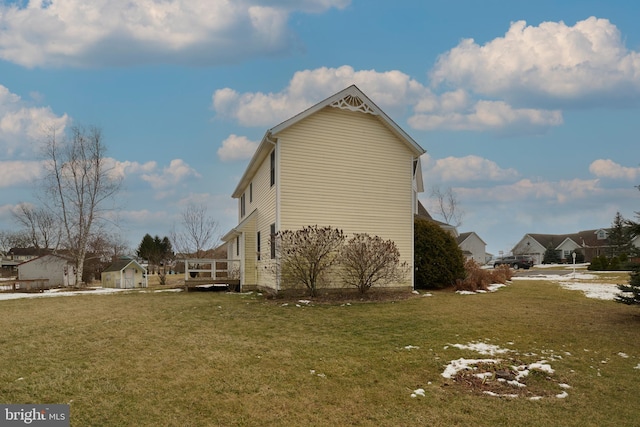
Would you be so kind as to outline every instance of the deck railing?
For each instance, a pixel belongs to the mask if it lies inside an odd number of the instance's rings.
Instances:
[[[225,283],[225,281],[240,282],[240,260],[220,259],[185,259],[185,282],[194,281],[202,282],[205,281],[210,281],[213,283]]]

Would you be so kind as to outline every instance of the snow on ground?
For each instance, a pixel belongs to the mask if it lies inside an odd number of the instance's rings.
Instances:
[[[67,296],[90,295],[104,295],[125,292],[149,292],[148,290],[128,289],[120,289],[96,287],[94,288],[86,288],[86,290],[70,291],[62,289],[52,289],[41,292],[32,292],[0,293],[0,300],[8,300],[30,298],[57,297]],[[167,289],[165,290],[157,290],[152,292],[181,292],[183,289]]]
[[[501,288],[507,286],[503,284],[491,284],[487,286],[488,290],[487,291],[483,290],[479,290],[474,292],[472,291],[456,291],[457,294],[464,295],[472,295],[485,293],[490,292],[494,292]]]
[[[441,375],[445,378],[453,380],[460,371],[468,371],[473,372],[473,376],[477,377],[484,382],[493,379],[498,382],[506,383],[515,389],[523,389],[528,386],[522,381],[533,371],[538,371],[550,375],[554,374],[555,371],[547,361],[543,359],[533,363],[525,364],[512,365],[509,371],[503,373],[506,378],[499,377],[497,371],[487,370],[482,370],[480,366],[491,366],[506,362],[512,361],[512,359],[505,360],[501,359],[474,359],[460,358],[455,360],[451,360]],[[474,342],[466,344],[453,344],[449,346],[465,350],[470,350],[485,355],[505,354],[516,351],[510,349],[502,348],[496,345],[479,342]],[[518,398],[520,396],[514,393],[504,394],[497,393],[489,390],[483,390],[484,394],[494,397]],[[557,398],[566,398],[568,395],[567,390],[572,386],[562,383],[557,385],[563,390],[554,396]],[[540,400],[543,396],[532,396],[528,400]]]
[[[569,290],[582,291],[586,297],[590,298],[606,300],[613,300],[616,295],[620,292],[615,284],[589,282],[591,283],[579,282],[582,280],[597,280],[599,276],[596,274],[578,272],[565,275],[546,274],[542,274],[527,276],[521,276],[513,277],[512,280],[524,281],[529,280],[546,280],[558,283],[562,287]]]

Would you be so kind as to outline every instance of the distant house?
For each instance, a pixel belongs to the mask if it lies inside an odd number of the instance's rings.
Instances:
[[[103,288],[118,288],[122,289],[145,288],[148,286],[146,269],[133,259],[123,258],[114,262],[105,269],[101,274],[101,283]]]
[[[52,253],[52,250],[48,249],[42,249],[33,247],[23,248],[14,247],[9,250],[6,255],[7,258],[14,261],[22,262],[34,259],[40,256]]]
[[[585,262],[591,262],[595,257],[603,255],[610,255],[612,248],[609,238],[610,229],[606,228],[587,230],[569,234],[535,234],[531,233],[527,234],[513,247],[512,252],[515,255],[528,255],[533,257],[535,263],[539,264],[543,261],[545,252],[549,248],[556,250],[559,254],[562,262],[572,262],[572,252],[578,252],[584,255]],[[640,236],[636,236],[632,243],[635,247],[640,247]]]
[[[356,86],[350,86],[267,131],[264,136],[232,195],[237,200],[238,224],[223,237],[229,260],[240,260],[241,289],[262,288],[277,292],[284,288],[272,266],[277,265],[275,245],[272,238],[280,230],[296,230],[309,226],[341,228],[348,237],[353,233],[369,233],[394,242],[399,250],[402,262],[406,262],[413,272],[413,219],[417,209],[417,194],[423,191],[420,157],[426,151],[394,122]],[[413,289],[413,275],[409,273],[403,282],[389,284],[390,289]]]
[[[485,264],[487,259],[486,252],[486,243],[474,232],[469,232],[459,233],[456,227],[452,225],[433,219],[422,203],[418,202],[418,212],[416,217],[426,219],[438,225],[444,230],[450,233],[456,240],[466,259],[472,259],[481,265]]]
[[[75,270],[73,261],[60,255],[48,254],[23,262],[17,266],[18,272],[18,280],[35,280],[46,281],[47,287],[68,286],[75,286],[76,282]]]
[[[473,259],[477,263],[481,265],[486,264],[486,243],[474,232],[465,232],[460,234],[457,238],[458,245],[467,259]]]

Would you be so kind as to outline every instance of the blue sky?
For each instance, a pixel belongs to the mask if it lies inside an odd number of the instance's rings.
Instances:
[[[425,187],[453,188],[465,213],[460,231],[476,231],[492,253],[508,252],[525,233],[566,233],[609,226],[617,210],[630,219],[640,208],[640,136],[640,3],[632,1],[443,1],[275,0],[259,1],[181,0],[153,1],[96,0],[0,1],[0,231],[16,228],[10,215],[19,202],[36,203],[34,188],[41,171],[37,149],[45,127],[63,129],[76,124],[101,126],[114,168],[124,179],[119,218],[120,233],[136,248],[145,233],[167,235],[188,202],[206,203],[224,233],[236,224],[236,203],[230,196],[265,130],[347,86],[355,84],[428,151],[423,160]],[[430,208],[428,189],[420,198]]]

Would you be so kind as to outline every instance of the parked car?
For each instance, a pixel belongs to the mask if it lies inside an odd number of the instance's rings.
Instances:
[[[534,264],[533,258],[528,256],[520,255],[515,256],[508,256],[496,259],[494,262],[494,268],[501,265],[507,265],[515,269],[524,268],[522,269],[527,269],[531,268]]]

